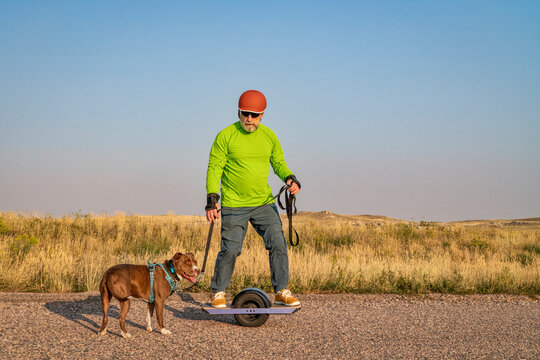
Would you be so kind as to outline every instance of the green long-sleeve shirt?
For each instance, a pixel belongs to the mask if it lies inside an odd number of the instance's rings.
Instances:
[[[259,125],[258,129],[251,133],[245,131],[239,121],[222,130],[216,137],[210,152],[206,181],[207,194],[214,193],[219,193],[219,187],[221,179],[221,205],[227,207],[247,207],[263,205],[273,197],[271,188],[268,184],[269,166],[271,164],[275,174],[283,181],[289,176],[293,174],[287,166],[281,146],[274,132],[263,124]]]

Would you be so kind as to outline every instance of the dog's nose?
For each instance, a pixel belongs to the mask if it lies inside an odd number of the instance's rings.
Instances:
[[[197,266],[197,268],[195,270],[196,275],[199,275],[201,271],[200,270]]]

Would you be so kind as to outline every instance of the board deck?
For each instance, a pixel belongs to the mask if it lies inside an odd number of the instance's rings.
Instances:
[[[209,306],[203,306],[202,309],[206,312],[213,315],[223,315],[246,314],[273,314],[280,315],[289,314],[293,313],[297,311],[302,307],[299,306],[295,307],[279,306],[274,306],[267,308],[233,308],[229,307],[223,308],[216,308]]]

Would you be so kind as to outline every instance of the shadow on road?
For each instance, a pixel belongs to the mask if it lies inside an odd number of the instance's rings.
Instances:
[[[49,302],[44,305],[46,309],[76,323],[92,332],[97,333],[101,326],[101,320],[102,314],[100,296],[88,296],[86,299],[74,301],[61,301]],[[111,304],[108,311],[109,317],[109,327],[113,319],[119,320],[119,306]],[[126,324],[139,328],[144,329],[142,326],[126,319]],[[100,319],[98,323],[90,318],[89,316],[99,316]],[[121,335],[118,333],[112,333],[117,336]]]
[[[182,293],[178,295],[182,300],[185,303],[194,305],[194,307],[183,307],[182,310],[175,309],[165,304],[165,308],[173,313],[174,317],[195,320],[200,320],[213,321],[225,323],[230,324],[237,324],[233,316],[220,316],[210,315],[200,308],[203,306],[208,305],[207,303],[202,303],[195,300],[191,294],[187,293]]]
[[[101,326],[102,313],[100,296],[89,296],[85,299],[72,301],[57,301],[45,303],[44,307],[50,311],[78,324],[92,332],[97,333]],[[165,309],[171,312],[174,317],[188,320],[211,321],[216,321],[231,324],[235,324],[234,318],[225,316],[213,316],[206,313],[200,307],[205,304],[196,301],[190,294],[178,294],[184,303],[194,305],[177,309],[165,304]],[[120,313],[117,300],[113,299],[108,311],[109,318],[108,331],[111,332],[111,323],[116,320],[117,325]],[[126,325],[145,330],[146,326],[145,317],[141,317],[139,324],[129,320],[130,315],[133,316],[133,302],[137,302],[140,300],[133,299],[131,310],[126,319]],[[167,319],[168,313],[165,311],[164,318],[165,327],[167,327]],[[155,312],[152,323],[156,323]],[[99,317],[98,323],[94,320],[96,316]],[[121,336],[120,333],[113,333],[114,335]],[[144,313],[146,317],[146,309]],[[144,304],[145,309],[147,304]]]

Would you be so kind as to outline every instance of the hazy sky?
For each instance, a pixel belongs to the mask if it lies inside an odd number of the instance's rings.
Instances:
[[[452,220],[456,219],[540,217],[540,2],[536,1],[371,1],[238,1],[234,2],[186,1],[90,1],[86,2],[0,1],[0,210],[35,211],[60,215],[78,211],[160,214],[204,214],[206,169],[210,147],[218,131],[236,121],[237,97],[246,89],[258,89],[266,95],[269,104],[263,122],[275,131],[285,151],[286,160],[304,186],[297,202],[299,210],[315,211],[328,210],[345,214],[378,214],[410,220]],[[276,193],[281,182],[271,171],[270,182]]]

